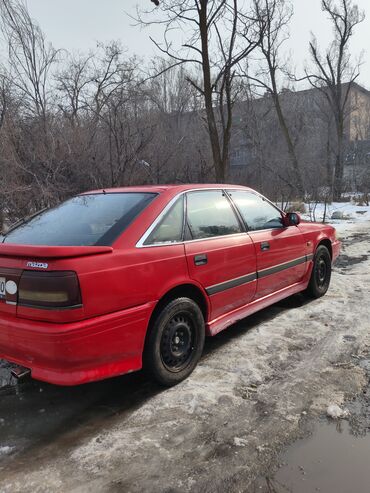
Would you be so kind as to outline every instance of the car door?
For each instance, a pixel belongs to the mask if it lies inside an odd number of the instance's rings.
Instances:
[[[202,285],[210,297],[211,305],[211,320],[248,303],[253,299],[256,289],[256,257],[254,244],[238,217],[226,193],[221,190],[199,190],[186,193],[186,233],[185,250],[190,277]]]
[[[257,288],[255,298],[261,298],[301,281],[306,271],[306,243],[302,234],[297,226],[284,227],[281,211],[265,198],[258,194],[251,191],[231,190],[229,194],[240,213],[248,228],[248,233],[254,244],[256,249],[257,273]]]

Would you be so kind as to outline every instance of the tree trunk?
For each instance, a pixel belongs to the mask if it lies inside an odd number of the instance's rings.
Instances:
[[[212,88],[209,53],[207,19],[207,0],[203,0],[201,3],[201,8],[199,11],[199,22],[201,38],[202,54],[203,87],[206,111],[207,123],[210,140],[215,171],[216,182],[220,183],[225,182],[226,178],[225,168],[225,164],[222,158],[220,142],[214,110],[212,97],[213,93]]]
[[[344,173],[343,164],[343,155],[342,148],[340,147],[336,156],[336,159],[333,180],[333,201],[339,201],[343,192],[343,171]]]
[[[340,117],[337,126],[337,149],[335,165],[333,176],[333,201],[339,201],[343,192],[343,176],[344,172],[343,159],[343,150],[344,132],[343,128],[344,126],[342,117],[341,119]]]

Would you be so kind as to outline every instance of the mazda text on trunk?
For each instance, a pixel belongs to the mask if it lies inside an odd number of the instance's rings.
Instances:
[[[192,372],[201,356],[206,336],[213,336],[237,321],[286,297],[301,292],[315,298],[324,295],[329,287],[332,263],[339,254],[340,243],[336,239],[334,227],[327,225],[301,221],[299,214],[283,212],[262,195],[246,187],[231,185],[174,185],[170,186],[147,186],[93,191],[79,195],[54,208],[39,213],[17,224],[4,235],[0,243],[0,357],[17,365],[21,373],[28,372],[33,378],[59,385],[74,385],[124,374],[144,368],[161,384],[169,386],[180,382]]]

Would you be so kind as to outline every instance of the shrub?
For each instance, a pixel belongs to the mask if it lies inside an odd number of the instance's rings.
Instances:
[[[286,212],[294,212],[305,213],[306,211],[306,207],[304,203],[302,202],[293,202],[286,208]]]

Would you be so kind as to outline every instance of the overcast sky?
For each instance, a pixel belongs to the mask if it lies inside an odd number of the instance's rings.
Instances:
[[[138,3],[149,7],[149,0],[28,0],[28,4],[31,14],[39,23],[48,38],[56,48],[65,48],[71,51],[87,51],[95,46],[98,41],[106,42],[119,39],[131,52],[149,58],[158,53],[149,39],[149,35],[159,36],[155,31],[147,29],[143,30],[136,26],[126,13],[135,14],[135,7]],[[308,45],[311,30],[315,33],[322,44],[326,46],[331,37],[331,28],[320,7],[320,0],[293,0],[295,11],[291,26],[291,38],[287,44],[287,50],[291,52],[293,62],[299,70],[307,59]],[[370,64],[368,60],[370,45],[370,15],[369,0],[357,0],[359,7],[365,10],[367,17],[363,24],[357,27],[356,33],[352,41],[352,52],[358,56],[365,49],[364,60],[359,81],[366,87],[370,89]]]

